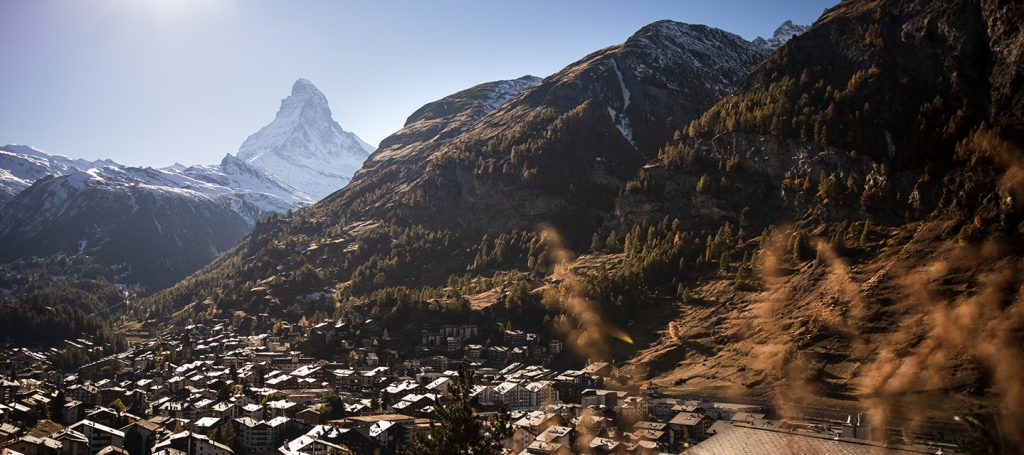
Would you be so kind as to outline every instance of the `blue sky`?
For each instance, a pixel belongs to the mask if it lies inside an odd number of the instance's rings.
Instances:
[[[164,166],[174,163],[201,164],[218,162],[225,153],[234,153],[245,138],[270,121],[295,79],[304,76],[326,94],[337,122],[373,145],[402,126],[407,116],[423,104],[477,83],[529,74],[545,77],[592,51],[621,42],[645,24],[661,19],[712,25],[749,38],[769,34],[786,18],[809,25],[835,0],[755,1],[596,1],[562,2],[538,0],[507,2],[472,0],[391,1],[153,0],[0,0],[0,143],[31,144],[49,152],[90,159],[109,158],[127,165]]]

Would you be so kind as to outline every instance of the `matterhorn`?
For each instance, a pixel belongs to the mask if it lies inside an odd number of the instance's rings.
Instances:
[[[282,181],[317,200],[345,186],[353,174],[358,170],[374,148],[352,133],[344,130],[333,118],[326,97],[307,79],[299,79],[293,85],[291,95],[282,100],[280,108],[274,120],[246,139],[239,149],[237,158],[267,171]]]

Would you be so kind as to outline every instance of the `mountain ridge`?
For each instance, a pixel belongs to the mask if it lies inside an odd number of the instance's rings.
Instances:
[[[117,165],[113,161],[107,160],[87,161],[89,160],[74,159],[59,155],[51,155],[27,145],[8,144],[0,148],[0,204],[29,186],[36,180],[46,175],[64,174],[74,168],[86,168],[101,165]]]
[[[571,194],[611,195],[644,161],[656,155],[658,148],[671,138],[677,123],[697,116],[731,89],[765,55],[762,49],[736,35],[706,26],[660,21],[644,27],[621,44],[596,51],[526,89],[495,110],[473,122],[455,138],[438,143],[428,142],[418,160],[381,165],[373,155],[368,162],[380,179],[360,171],[350,184],[351,190],[339,192],[324,200],[324,205],[337,212],[351,206],[359,207],[351,216],[393,218],[407,216],[423,216],[442,208],[434,205],[419,215],[412,214],[420,209],[401,200],[417,198],[410,193],[431,194],[434,201],[457,201],[463,206],[452,219],[464,226],[478,223],[478,205],[503,204],[496,200],[521,201],[516,211],[524,217],[506,217],[506,221],[529,225],[536,217],[570,205],[578,213],[566,214],[566,218],[592,219],[591,206]],[[582,131],[571,123],[582,123],[593,130],[587,133],[592,144],[589,157],[559,158],[547,131]],[[364,213],[361,208],[369,203],[388,208],[386,213]],[[527,189],[527,193],[493,196],[508,188]],[[449,167],[447,163],[476,162],[473,168]],[[367,193],[386,200],[378,202],[366,201]],[[384,146],[374,154],[388,156],[390,149]],[[532,179],[531,185],[521,185],[523,179]],[[546,149],[537,148],[537,144],[549,143]],[[578,201],[568,205],[567,195]],[[402,191],[383,190],[400,187]],[[389,146],[391,138],[381,142]]]

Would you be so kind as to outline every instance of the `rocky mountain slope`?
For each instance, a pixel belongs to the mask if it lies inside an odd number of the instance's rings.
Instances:
[[[408,146],[404,135],[422,125],[415,114],[405,129],[387,140],[345,190],[325,199],[318,209],[352,218],[400,219],[489,231],[502,231],[563,217],[568,229],[589,229],[624,183],[672,137],[674,129],[697,116],[729,92],[764,55],[763,50],[737,36],[711,27],[663,21],[644,27],[624,43],[595,52],[522,91],[500,107],[469,123],[458,117],[445,117],[456,121],[451,132]],[[428,111],[445,99],[422,108]],[[435,217],[439,211],[448,215],[442,218]],[[495,217],[494,208],[503,212]]]
[[[506,103],[509,99],[540,82],[540,78],[528,75],[517,79],[489,82],[461,91],[425,105],[410,115],[402,129],[386,138],[381,142],[379,150],[368,158],[358,173],[363,174],[372,173],[386,163],[397,162],[411,163],[428,158],[431,151],[442,143],[458,136],[481,119]]]
[[[280,108],[274,120],[246,139],[239,149],[237,158],[262,169],[317,200],[343,187],[374,149],[353,133],[343,130],[333,118],[325,96],[309,80],[299,79],[293,85],[291,95],[282,100]]]

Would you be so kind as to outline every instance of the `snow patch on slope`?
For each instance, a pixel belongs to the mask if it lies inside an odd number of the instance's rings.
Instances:
[[[534,76],[525,76],[517,79],[496,81],[493,87],[493,91],[489,93],[486,99],[482,101],[479,116],[482,117],[496,110],[505,104],[512,98],[526,89],[538,84],[542,79]]]
[[[608,108],[609,114],[624,138],[628,140],[635,148],[636,144],[633,137],[633,133],[626,113],[630,103],[630,92],[627,88],[621,72],[616,61],[612,58],[611,65],[617,77],[619,83],[622,96],[622,111],[618,112],[610,106]]]

